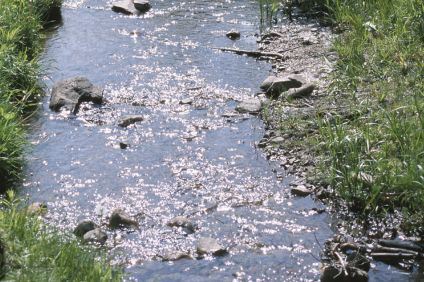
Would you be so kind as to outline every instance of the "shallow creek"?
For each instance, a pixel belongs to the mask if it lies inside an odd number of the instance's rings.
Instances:
[[[106,244],[115,262],[125,266],[129,280],[146,281],[219,281],[244,280],[313,281],[319,278],[319,259],[320,245],[333,234],[329,214],[316,212],[324,206],[308,197],[298,199],[290,194],[289,184],[295,180],[268,161],[255,145],[264,133],[262,121],[257,116],[233,114],[237,101],[253,96],[259,90],[258,85],[271,72],[271,65],[251,58],[218,52],[210,47],[237,47],[255,51],[258,30],[258,5],[256,1],[189,1],[154,1],[150,12],[141,17],[125,16],[111,12],[109,2],[98,0],[66,0],[62,11],[63,23],[49,36],[42,61],[49,74],[44,83],[50,88],[55,81],[79,75],[89,78],[94,84],[104,87],[107,103],[99,108],[86,103],[76,116],[49,111],[47,96],[43,101],[41,109],[33,124],[30,140],[34,145],[28,157],[27,175],[22,192],[33,201],[42,201],[48,204],[47,221],[69,233],[80,219],[90,218],[101,225],[113,209],[121,208],[139,220],[141,229],[133,231],[108,231],[109,240]],[[202,237],[214,237],[229,250],[229,255],[195,260],[185,259],[173,262],[162,262],[158,257],[173,250],[194,253],[197,240]],[[166,226],[167,221],[178,215],[185,215],[200,227],[194,234],[187,235],[180,230]],[[143,114],[146,120],[126,128],[117,127],[119,117],[129,114]],[[240,30],[241,40],[231,41],[224,34],[231,29]],[[120,149],[119,142],[128,143],[128,148]],[[378,280],[371,270],[371,279]]]

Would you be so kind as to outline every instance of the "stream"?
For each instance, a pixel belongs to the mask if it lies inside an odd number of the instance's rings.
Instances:
[[[309,197],[302,198],[291,195],[289,185],[297,179],[284,174],[279,166],[270,162],[256,145],[264,133],[264,124],[258,116],[234,113],[238,101],[254,96],[259,90],[259,85],[272,71],[269,63],[242,56],[216,51],[211,47],[234,47],[250,50],[256,50],[259,28],[258,1],[215,1],[197,0],[177,1],[153,0],[151,11],[140,17],[117,14],[111,11],[109,2],[98,0],[65,0],[62,11],[63,23],[48,36],[42,61],[47,74],[43,81],[50,90],[55,81],[76,76],[84,76],[105,89],[106,105],[83,104],[77,115],[53,112],[48,108],[49,94],[44,98],[39,112],[33,123],[29,138],[33,145],[28,157],[25,182],[21,191],[33,202],[46,202],[48,206],[47,222],[69,233],[81,219],[90,219],[102,225],[114,209],[120,208],[139,220],[140,230],[107,230],[108,240],[105,247],[109,250],[114,263],[125,266],[128,281],[267,281],[315,281],[319,279],[319,254],[324,241],[333,235],[331,217],[326,213],[317,212],[325,206]],[[196,243],[200,237],[215,237],[230,253],[224,256],[163,262],[158,258],[166,253],[180,251],[195,255]],[[198,231],[188,235],[177,228],[168,227],[166,222],[182,214],[198,225]],[[117,126],[119,118],[131,114],[142,114],[145,120],[126,128]],[[383,276],[375,277],[386,265],[370,270],[370,281],[389,281]],[[232,29],[241,31],[241,39],[233,42],[224,35]],[[388,277],[406,277],[398,271],[389,271]],[[126,149],[120,149],[120,142],[129,145]]]

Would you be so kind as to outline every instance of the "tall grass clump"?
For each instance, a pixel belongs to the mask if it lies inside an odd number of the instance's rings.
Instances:
[[[337,101],[341,101],[350,111],[360,113],[355,119],[348,119],[341,117],[322,120],[320,124],[320,139],[325,157],[325,172],[337,193],[345,199],[351,206],[365,215],[378,214],[400,210],[405,214],[404,226],[408,230],[424,234],[424,74],[424,2],[420,0],[375,0],[369,1],[349,0],[328,0],[327,5],[335,22],[346,31],[339,36],[333,46],[339,55],[332,89]]]
[[[76,239],[59,237],[55,231],[50,230],[40,221],[36,215],[27,212],[20,201],[15,197],[13,192],[8,192],[7,196],[0,200],[0,236],[4,246],[6,257],[3,268],[0,275],[6,281],[121,281],[122,274],[110,267],[108,263],[98,251],[94,251],[90,248],[83,248]]]

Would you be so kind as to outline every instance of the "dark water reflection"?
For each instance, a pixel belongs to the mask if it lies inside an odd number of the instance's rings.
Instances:
[[[104,88],[108,104],[100,108],[85,105],[76,117],[50,112],[46,98],[39,118],[34,124],[31,140],[35,145],[30,155],[24,191],[32,201],[46,201],[49,207],[48,220],[63,230],[71,230],[78,220],[88,217],[102,225],[111,210],[118,207],[137,217],[141,225],[140,230],[133,232],[109,232],[108,247],[118,263],[126,264],[130,280],[149,281],[261,280],[294,281],[316,280],[319,276],[319,244],[332,235],[328,216],[311,210],[321,205],[309,198],[295,199],[288,192],[289,177],[278,181],[272,166],[254,146],[264,133],[261,120],[251,116],[222,117],[224,113],[232,112],[238,100],[254,95],[260,82],[268,75],[271,65],[248,58],[216,52],[210,46],[235,46],[247,49],[256,49],[257,1],[152,1],[153,10],[142,17],[121,16],[110,11],[110,3],[101,1],[67,0],[63,12],[64,23],[47,42],[43,62],[51,73],[46,83],[50,88],[53,81],[82,74]],[[170,263],[157,261],[157,256],[176,249],[193,253],[197,239],[201,236],[213,237],[229,248],[230,254],[221,258],[208,257],[202,260],[183,260]],[[200,226],[199,232],[188,236],[166,226],[166,221],[178,215],[186,215]],[[146,121],[125,129],[117,127],[119,117],[133,113],[145,115]],[[224,34],[231,29],[241,30],[242,38],[235,42],[228,40]],[[192,105],[181,105],[180,100],[191,97]],[[119,150],[119,142],[130,144],[127,150]]]

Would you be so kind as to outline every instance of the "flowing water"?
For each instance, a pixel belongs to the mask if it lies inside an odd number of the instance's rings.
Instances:
[[[34,146],[30,153],[23,191],[33,201],[47,202],[49,208],[47,219],[53,225],[69,233],[79,220],[87,218],[104,225],[113,208],[121,208],[138,219],[140,230],[108,231],[109,240],[106,244],[115,262],[125,266],[129,280],[146,281],[221,281],[240,280],[313,281],[318,279],[320,245],[333,234],[330,217],[325,213],[317,213],[323,206],[309,198],[294,198],[289,191],[289,184],[296,180],[285,175],[271,163],[255,145],[264,133],[263,122],[257,116],[233,114],[237,101],[254,96],[260,82],[271,72],[271,65],[254,59],[216,51],[212,47],[237,47],[255,51],[259,19],[257,1],[213,1],[199,0],[177,1],[155,0],[151,11],[142,17],[124,16],[111,11],[109,2],[98,0],[66,0],[62,11],[63,23],[47,39],[43,62],[50,75],[44,79],[48,87],[58,80],[81,75],[87,77],[95,84],[104,87],[107,104],[97,107],[86,103],[75,117],[66,112],[58,114],[48,109],[48,96],[44,100],[39,115],[34,123],[30,138]],[[180,251],[195,254],[196,241],[202,237],[214,237],[230,251],[226,256],[192,260],[186,259],[173,262],[163,262],[158,258],[167,252]],[[166,222],[177,215],[185,215],[200,227],[194,234],[187,235],[179,229],[168,227]],[[146,120],[126,128],[117,127],[118,118],[129,114],[142,114]],[[241,30],[242,38],[235,42],[226,38],[225,33],[232,29]],[[130,145],[125,149],[120,149],[120,142]],[[190,99],[186,104],[179,102]]]

